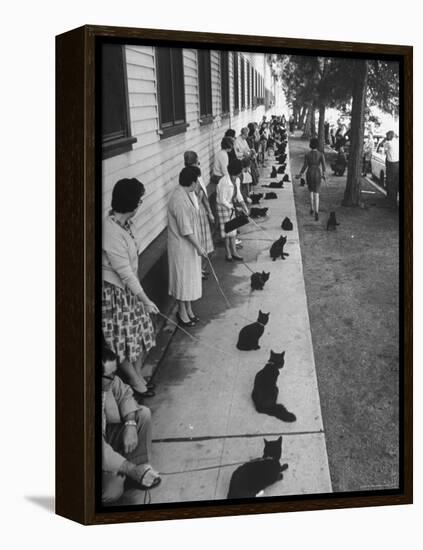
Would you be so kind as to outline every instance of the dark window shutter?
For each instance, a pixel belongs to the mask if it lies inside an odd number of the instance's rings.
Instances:
[[[240,62],[241,70],[241,77],[240,75],[241,81],[241,109],[245,109],[245,68],[244,59],[245,58],[241,57],[241,64]]]
[[[247,90],[246,97],[246,103],[248,109],[250,105],[250,95],[251,97],[250,90],[250,65],[248,61],[246,63],[246,87],[247,85],[246,92]]]
[[[159,90],[159,99],[160,97],[159,106],[161,127],[167,127],[173,125],[173,114],[172,79],[171,49],[159,47],[157,50],[157,62]]]
[[[101,53],[101,115],[102,157],[107,158],[126,152],[132,149],[132,144],[137,141],[131,134],[128,99],[128,97],[125,50],[123,45],[117,44],[104,44]]]
[[[221,66],[221,97],[222,113],[228,113],[230,109],[229,102],[229,73],[228,52],[222,50],[220,54]]]
[[[185,122],[185,104],[184,83],[183,60],[183,53],[182,48],[172,48],[171,51],[172,81],[173,95],[174,117],[173,124],[181,124]]]
[[[160,124],[161,129],[166,130],[185,123],[185,93],[183,63],[183,52],[182,48],[174,48],[156,47],[156,54],[157,77],[158,89],[158,97]]]
[[[235,52],[233,52],[233,67],[234,89],[234,108],[235,110],[239,110],[239,86],[238,65],[238,54]]]
[[[199,85],[200,107],[200,116],[208,116],[212,115],[211,69],[210,50],[198,50],[198,71]]]

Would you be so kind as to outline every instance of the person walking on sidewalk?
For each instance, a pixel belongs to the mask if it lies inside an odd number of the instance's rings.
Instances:
[[[237,159],[230,162],[228,168],[229,175],[221,178],[217,186],[216,197],[217,212],[220,226],[221,236],[224,240],[226,256],[226,261],[230,261],[234,260],[241,261],[244,259],[236,253],[236,230],[226,233],[225,230],[225,223],[231,220],[235,213],[235,208],[239,205],[244,212],[248,215],[248,209],[245,204],[244,200],[240,191],[240,178],[242,171],[242,165],[241,160]]]
[[[298,180],[307,169],[306,178],[307,184],[310,194],[311,207],[310,214],[315,214],[315,219],[317,222],[319,218],[318,214],[319,210],[319,195],[322,176],[325,180],[325,175],[326,167],[324,154],[318,150],[319,143],[317,138],[312,138],[310,141],[310,151],[306,153],[303,166],[300,172],[296,177]]]
[[[131,385],[136,399],[154,396],[154,385],[146,382],[140,373],[142,357],[155,345],[155,333],[150,314],[159,313],[158,307],[146,296],[138,278],[138,247],[134,236],[132,219],[141,204],[145,190],[143,184],[135,178],[118,180],[112,191],[111,209],[103,223],[102,256],[102,326],[103,334],[108,346],[115,352],[118,358],[120,371],[126,382]]]
[[[179,184],[174,190],[170,198],[168,206],[168,258],[169,280],[169,294],[177,300],[178,306],[177,319],[180,325],[191,327],[200,319],[193,313],[191,302],[201,298],[202,292],[201,257],[207,258],[207,254],[200,243],[199,214],[196,205],[197,200],[194,194],[201,172],[198,166],[188,166],[183,168],[179,175]]]
[[[195,191],[198,203],[200,234],[200,242],[208,257],[214,250],[214,249],[210,225],[215,223],[215,219],[211,210],[205,185],[201,176],[198,176],[198,184]],[[193,151],[186,151],[184,154],[184,162],[185,166],[195,166],[199,167],[200,163],[197,153]],[[202,277],[203,279],[207,278],[207,260],[202,257]]]

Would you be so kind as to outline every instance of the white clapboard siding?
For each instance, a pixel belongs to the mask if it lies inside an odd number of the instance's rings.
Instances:
[[[226,130],[230,127],[238,133],[243,126],[252,121],[260,121],[265,112],[263,105],[254,110],[248,109],[240,110],[238,114],[233,115],[233,58],[229,55],[230,100],[231,117],[221,119],[220,51],[211,51],[211,69],[213,122],[202,126],[199,122],[199,90],[197,60],[197,49],[183,49],[186,122],[189,124],[187,131],[162,140],[159,134],[159,113],[155,61],[155,48],[150,46],[126,46],[126,55],[130,117],[132,135],[138,139],[133,145],[132,151],[104,160],[102,165],[103,179],[103,214],[109,211],[113,186],[119,179],[135,177],[142,181],[147,191],[142,205],[134,218],[135,234],[141,251],[145,250],[154,239],[160,235],[167,225],[167,205],[170,195],[178,182],[179,173],[183,166],[183,153],[188,150],[195,150],[200,157],[203,180],[208,185],[212,171],[215,154],[220,148],[220,142]],[[249,53],[243,55],[258,72],[266,77],[264,55]]]

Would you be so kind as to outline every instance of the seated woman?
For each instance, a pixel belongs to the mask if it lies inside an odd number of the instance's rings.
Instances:
[[[102,359],[102,500],[104,505],[117,504],[142,504],[145,490],[152,489],[161,483],[161,479],[159,475],[150,464],[151,456],[151,415],[149,409],[136,403],[131,388],[123,382],[116,374],[117,368],[116,355],[103,342]]]
[[[197,201],[193,193],[196,189],[201,172],[197,166],[187,166],[180,172],[179,181],[170,198],[168,206],[168,256],[169,278],[169,294],[177,300],[178,306],[177,319],[180,325],[190,327],[194,326],[199,319],[193,312],[191,302],[200,299],[202,294],[201,257],[207,258],[207,255],[200,242],[199,214],[196,205]]]
[[[138,248],[133,231],[132,219],[141,204],[145,190],[143,185],[138,179],[120,179],[115,185],[112,192],[111,210],[104,221],[102,247],[102,329],[107,344],[118,357],[120,372],[127,383],[131,385],[136,399],[153,396],[154,384],[147,384],[140,372],[142,358],[155,344],[155,333],[150,314],[159,313],[158,307],[146,296],[138,278]]]
[[[244,213],[248,215],[248,209],[245,204],[243,197],[240,191],[240,178],[242,171],[242,164],[240,160],[236,159],[229,163],[228,170],[228,176],[221,178],[217,186],[216,197],[217,212],[218,216],[221,235],[224,241],[226,256],[225,260],[231,262],[232,260],[243,261],[243,258],[236,253],[236,230],[226,233],[224,224],[234,217],[236,207],[241,208]]]

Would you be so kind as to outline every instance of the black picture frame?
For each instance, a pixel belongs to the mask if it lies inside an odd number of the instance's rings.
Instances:
[[[412,345],[413,339],[412,316],[412,184],[413,52],[410,46],[372,44],[159,30],[94,26],[88,25],[60,35],[56,38],[56,193],[57,247],[56,404],[56,513],[83,524],[96,524],[327,509],[402,504],[412,503],[413,494],[412,481],[413,462],[412,455]],[[105,41],[124,43],[138,41],[144,43],[170,46],[255,51],[288,51],[293,53],[352,56],[356,57],[387,56],[400,62],[402,74],[401,113],[403,204],[400,220],[402,238],[401,255],[402,268],[400,281],[403,322],[401,326],[401,390],[400,487],[398,491],[374,491],[345,495],[341,494],[302,496],[236,504],[222,502],[187,504],[162,504],[144,508],[99,510],[96,498],[99,484],[98,451],[98,425],[95,364],[99,333],[96,317],[98,284],[100,269],[98,240],[101,229],[101,209],[98,198],[101,175],[98,168],[102,153],[98,143],[99,118],[95,116],[98,99],[99,73],[96,55],[99,44]]]

